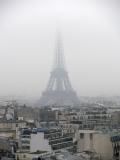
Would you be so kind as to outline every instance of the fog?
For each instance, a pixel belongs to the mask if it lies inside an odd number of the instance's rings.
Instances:
[[[73,87],[75,89],[79,96],[88,96],[111,95],[120,95],[120,22],[120,4],[119,0],[0,0],[0,95],[23,95],[27,96],[40,97],[42,91],[46,88],[52,68],[54,59],[56,39],[57,32],[60,32],[62,38],[66,63],[66,67]]]

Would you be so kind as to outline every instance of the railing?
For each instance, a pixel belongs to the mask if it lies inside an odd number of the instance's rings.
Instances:
[[[65,143],[71,141],[73,141],[73,138],[71,137],[66,137],[68,138],[64,138],[58,139],[53,141],[53,140],[48,143],[51,145],[62,143]]]
[[[54,150],[57,150],[65,148],[72,147],[73,145],[73,143],[72,142],[68,142],[66,143],[59,144],[52,146],[53,151]]]

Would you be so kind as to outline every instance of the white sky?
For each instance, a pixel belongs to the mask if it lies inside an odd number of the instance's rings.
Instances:
[[[70,79],[73,87],[80,96],[87,95],[91,96],[104,95],[120,95],[120,22],[120,0],[0,0],[0,95],[23,95],[40,97],[41,92],[46,88],[52,67],[54,57],[56,36],[57,31],[60,31],[62,36],[64,47],[64,52],[66,60],[66,64]]]

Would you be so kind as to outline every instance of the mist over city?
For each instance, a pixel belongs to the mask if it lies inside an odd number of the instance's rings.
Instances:
[[[57,33],[60,32],[62,40],[67,71],[68,71],[72,84],[79,96],[99,96],[104,95],[109,96],[120,95],[120,90],[119,83],[120,79],[119,70],[120,66],[119,63],[120,55],[119,57],[120,47],[120,22],[119,17],[120,13],[119,8],[119,1],[115,0],[95,1],[93,0],[89,1],[85,0],[77,1],[79,0],[71,1],[57,1],[53,0],[49,1],[35,0],[24,1],[14,0],[9,1],[7,0],[1,0],[0,3],[0,43],[1,44],[0,51],[0,71],[1,75],[0,88],[0,95],[25,95],[28,97],[39,97],[45,88],[49,78],[50,74],[49,74],[52,69],[56,46]]]
[[[120,0],[30,0],[0,0],[0,160],[120,160]]]

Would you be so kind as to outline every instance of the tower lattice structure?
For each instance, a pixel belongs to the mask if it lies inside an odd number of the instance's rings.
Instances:
[[[59,106],[70,105],[77,105],[79,104],[79,100],[76,93],[73,89],[69,78],[68,73],[66,70],[64,57],[63,55],[63,51],[62,42],[60,38],[61,37],[58,37],[56,51],[55,55],[55,59],[53,69],[50,75],[50,78],[46,89],[42,94],[39,104],[42,106],[48,106],[55,105]]]

